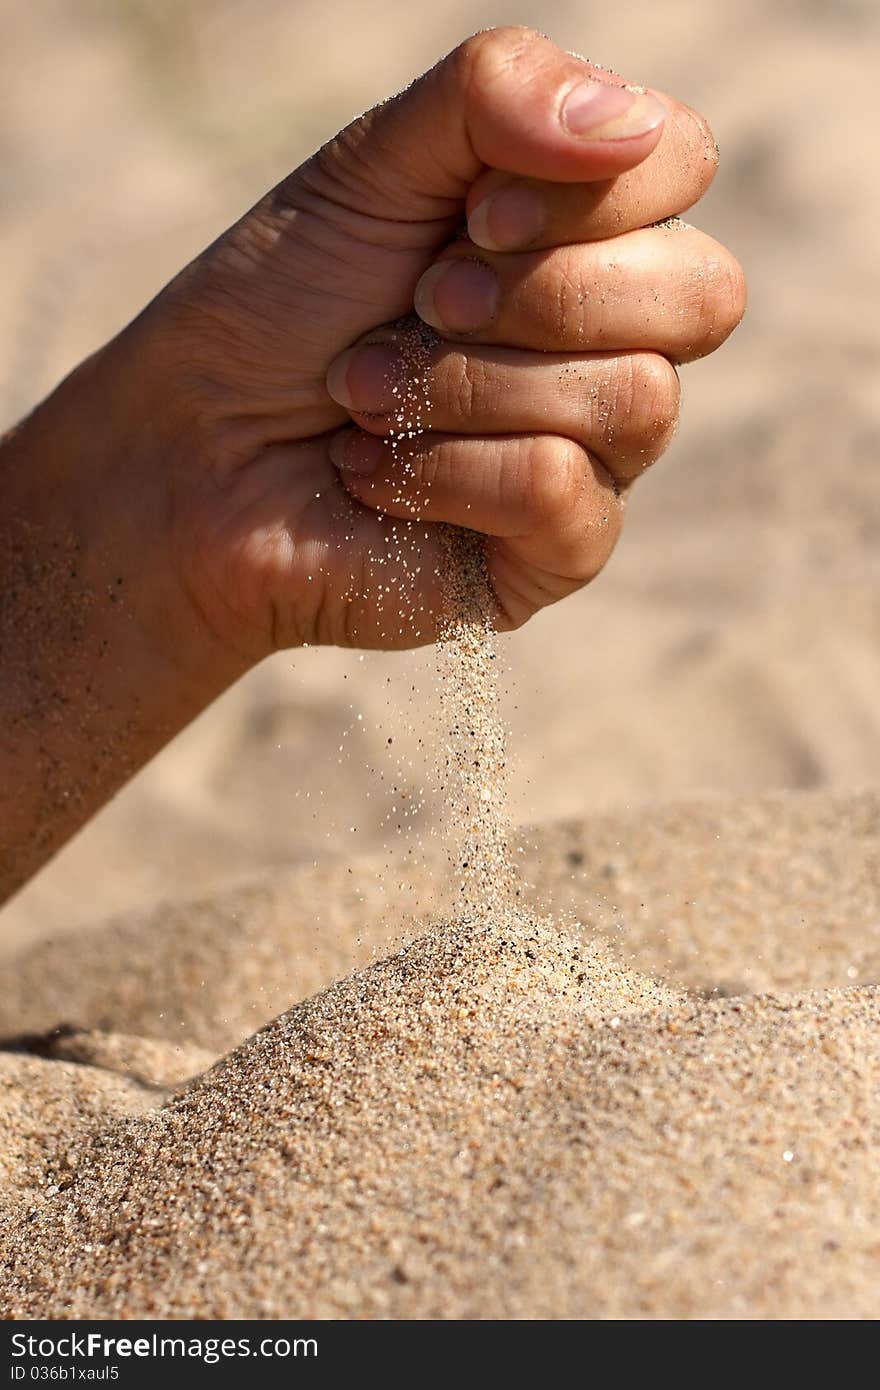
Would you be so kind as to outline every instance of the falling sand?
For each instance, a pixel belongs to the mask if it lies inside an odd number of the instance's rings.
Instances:
[[[501,711],[498,652],[493,620],[495,607],[483,536],[466,528],[437,523],[439,538],[437,641],[437,678],[441,696],[437,778],[443,817],[442,831],[456,888],[454,912],[458,920],[476,923],[502,919],[515,908],[515,878],[509,852],[510,829],[507,814],[507,731]],[[403,368],[391,387],[396,401],[390,433],[395,472],[401,484],[415,478],[413,459],[430,410],[430,356],[439,339],[418,320],[408,319],[396,325],[395,342]],[[430,489],[401,488],[398,496],[415,514],[430,515]]]
[[[510,830],[506,808],[507,792],[506,728],[500,706],[498,650],[492,623],[492,595],[482,536],[457,528],[448,528],[444,535],[443,593],[445,603],[438,650],[444,741],[443,774],[449,793],[447,815],[451,831],[451,856],[462,916],[477,921],[496,918],[511,910],[515,889],[509,848]]]

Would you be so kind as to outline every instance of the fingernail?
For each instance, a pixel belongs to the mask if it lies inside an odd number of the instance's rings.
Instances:
[[[484,263],[473,260],[457,260],[434,265],[425,272],[416,286],[414,298],[415,309],[424,322],[441,331],[456,333],[471,333],[489,324],[497,311],[500,289],[494,272]]]
[[[382,460],[385,450],[385,440],[358,430],[344,429],[335,434],[330,440],[328,449],[331,460],[338,469],[360,476],[368,476],[375,472]]]
[[[588,80],[573,88],[565,98],[560,114],[561,123],[569,133],[581,139],[606,140],[629,138],[645,134],[657,127],[665,119],[666,109],[656,96],[638,88],[618,87],[595,80]]]
[[[402,376],[402,364],[399,355],[392,349],[380,344],[370,344],[365,346],[346,350],[331,364],[326,377],[326,387],[331,397],[346,409],[360,413],[386,413],[394,408],[395,398],[394,392]]]
[[[471,212],[468,218],[468,230],[471,240],[482,248],[495,251],[505,251],[528,246],[539,236],[545,224],[546,210],[544,199],[537,190],[525,184],[510,184],[490,193]]]

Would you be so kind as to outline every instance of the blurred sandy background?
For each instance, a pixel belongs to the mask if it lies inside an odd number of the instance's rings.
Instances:
[[[774,787],[862,787],[880,781],[880,340],[876,324],[880,187],[876,145],[880,10],[874,0],[635,0],[612,5],[447,2],[424,9],[399,0],[60,0],[10,0],[0,25],[0,426],[12,422],[88,351],[127,321],[179,266],[342,123],[407,81],[473,29],[496,22],[530,22],[566,46],[698,105],[710,116],[723,151],[717,186],[691,219],[729,243],[746,266],[752,290],[747,322],[718,358],[686,368],[682,437],[633,498],[625,540],[608,573],[589,591],[544,615],[506,644],[515,682],[516,815],[531,821],[702,791],[739,794]],[[427,717],[430,682],[422,660],[310,651],[267,662],[184,734],[6,910],[0,948],[131,905],[192,893],[259,869],[380,844],[388,802],[377,779],[388,727]]]

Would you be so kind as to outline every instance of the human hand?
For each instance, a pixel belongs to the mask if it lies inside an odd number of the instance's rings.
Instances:
[[[184,270],[124,332],[86,362],[0,444],[0,580],[4,591],[2,721],[10,735],[0,757],[0,897],[8,896],[185,724],[263,655],[300,642],[402,647],[431,639],[442,604],[437,580],[442,520],[483,531],[499,626],[512,627],[598,572],[615,542],[627,483],[660,453],[673,428],[679,396],[672,362],[712,350],[738,321],[744,303],[741,272],[725,250],[693,229],[648,226],[696,202],[715,172],[715,148],[703,121],[669,98],[642,97],[526,30],[502,30],[469,40],[402,95],[354,122]],[[430,351],[425,434],[393,452],[383,440],[407,377],[392,354],[414,305],[443,335]],[[561,117],[586,79],[579,136]],[[467,219],[470,240],[454,239]]]
[[[703,121],[673,100],[635,93],[527,30],[500,30],[475,36],[394,100],[361,117],[295,172],[174,280],[126,333],[137,358],[149,420],[150,485],[164,494],[149,512],[165,518],[168,564],[214,647],[231,649],[246,665],[278,647],[309,643],[400,647],[431,639],[439,607],[437,522],[455,522],[485,533],[499,626],[510,628],[599,572],[621,529],[623,490],[666,446],[678,415],[678,381],[671,363],[713,350],[737,324],[744,303],[743,277],[730,253],[693,228],[645,226],[683,211],[700,197],[715,171],[715,147]],[[381,441],[406,367],[391,351],[401,330],[385,326],[410,312],[414,301],[444,339],[430,354],[428,434],[407,446],[406,467]],[[582,134],[570,133],[579,91]],[[396,605],[379,602],[380,587],[399,596]],[[451,240],[467,216],[470,239]],[[337,433],[353,417],[361,429]]]

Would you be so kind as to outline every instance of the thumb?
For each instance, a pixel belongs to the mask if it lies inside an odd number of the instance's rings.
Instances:
[[[450,213],[450,202],[460,202],[485,166],[522,176],[566,183],[610,179],[642,162],[659,142],[666,110],[657,97],[556,47],[550,40],[522,27],[487,30],[468,39],[404,92],[355,121],[315,157],[324,173],[337,176],[355,209],[368,214],[414,221]]]

